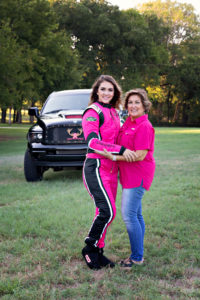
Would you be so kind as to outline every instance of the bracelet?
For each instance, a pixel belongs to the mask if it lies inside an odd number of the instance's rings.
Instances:
[[[111,160],[116,161],[117,159],[115,155],[114,155],[113,154],[113,159]]]

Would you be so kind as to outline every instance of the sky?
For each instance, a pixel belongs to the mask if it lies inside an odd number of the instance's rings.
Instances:
[[[150,0],[149,1],[147,0],[107,0],[113,5],[117,5],[120,9],[137,8],[135,7],[139,4],[142,4],[148,2],[150,2]],[[176,0],[177,2],[182,3],[192,4],[195,9],[195,13],[200,15],[200,0]]]

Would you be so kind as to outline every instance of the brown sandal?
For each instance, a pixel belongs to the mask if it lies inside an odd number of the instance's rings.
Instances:
[[[127,268],[130,268],[134,265],[142,265],[144,261],[144,259],[143,259],[140,261],[135,261],[130,258],[128,258],[120,262],[120,266]]]

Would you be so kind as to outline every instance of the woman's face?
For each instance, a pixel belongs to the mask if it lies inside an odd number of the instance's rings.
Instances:
[[[112,83],[111,85],[111,83],[107,81],[103,81],[100,85],[97,92],[98,97],[98,101],[103,103],[105,104],[109,104],[112,99],[113,99],[114,95],[114,87]]]
[[[131,118],[131,120],[134,120],[139,117],[145,114],[145,110],[141,100],[140,96],[136,95],[131,95],[128,100],[128,104],[127,109],[128,107],[128,113]]]

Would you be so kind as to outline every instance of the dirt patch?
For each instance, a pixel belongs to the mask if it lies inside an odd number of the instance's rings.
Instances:
[[[19,139],[19,137],[13,136],[0,135],[0,142],[4,141],[15,140]]]
[[[80,278],[80,270],[84,271],[85,267],[88,271],[91,271],[91,275],[95,280],[99,280],[105,277],[105,272],[109,269],[103,268],[100,270],[90,270],[86,265],[83,259],[74,259],[70,261],[70,268],[69,270],[69,266],[66,262],[66,271],[68,268],[68,274],[70,273],[75,280],[77,273]]]
[[[199,287],[200,269],[198,268],[190,268],[188,269],[187,269],[183,278],[174,280],[172,281],[159,280],[159,284],[162,289],[162,294],[165,294],[171,297],[170,299],[177,299],[182,295],[186,295],[191,293]],[[188,298],[183,298],[186,299],[190,299]],[[189,298],[192,299],[194,298]]]
[[[6,203],[0,203],[0,208],[4,206],[5,206],[9,205]]]

